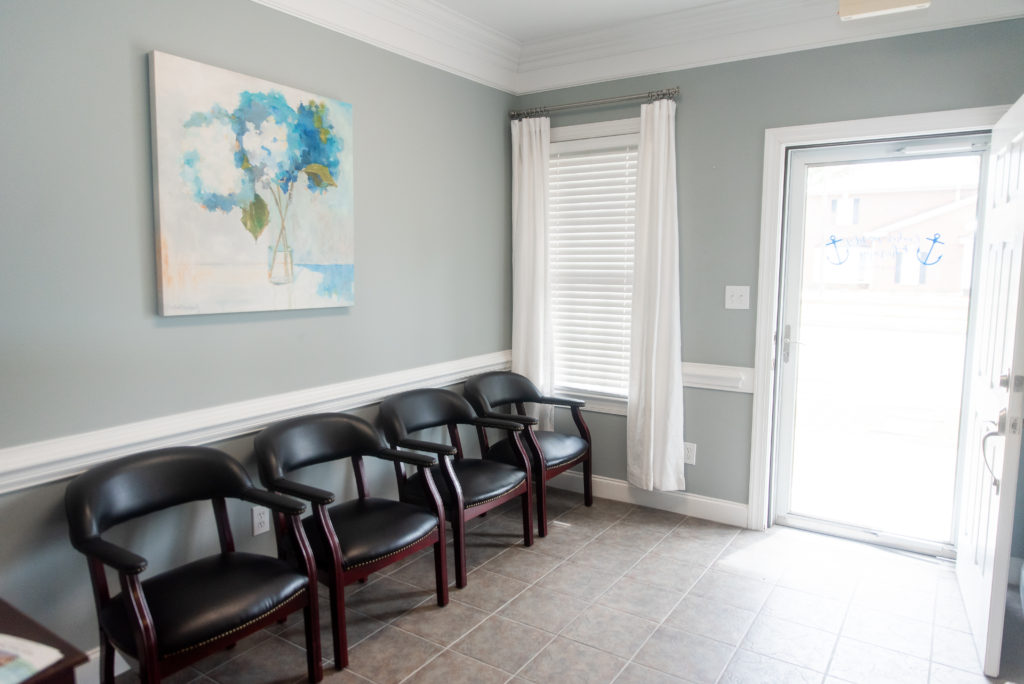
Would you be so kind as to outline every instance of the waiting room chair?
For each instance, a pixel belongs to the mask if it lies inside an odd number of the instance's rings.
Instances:
[[[335,666],[339,670],[349,665],[345,616],[345,587],[430,545],[434,547],[435,574],[438,606],[448,604],[444,511],[429,469],[438,462],[434,456],[388,449],[373,426],[360,418],[345,414],[329,413],[304,416],[280,422],[266,428],[255,438],[255,449],[262,482],[267,488],[304,499],[312,504],[313,515],[303,520],[321,580],[329,587]],[[362,456],[370,456],[416,467],[422,491],[419,498],[427,507],[389,499],[371,497],[367,487]],[[358,498],[331,505],[336,500],[333,492],[288,479],[295,471],[319,464],[347,459],[351,461]]]
[[[304,612],[309,682],[322,680],[315,571],[311,551],[299,520],[305,506],[294,499],[255,488],[242,465],[223,452],[207,447],[178,447],[145,452],[99,465],[71,480],[64,494],[71,544],[87,557],[99,622],[102,684],[114,684],[114,647],[136,666],[143,684],[153,684],[212,653],[228,648],[249,634],[275,625],[300,608]],[[100,536],[114,526],[175,505],[204,500],[212,501],[221,552],[175,567],[143,580],[141,576],[148,560]],[[272,556],[235,551],[225,499],[232,498],[267,507],[279,514],[297,552],[298,565]],[[105,567],[116,569],[122,591],[111,597]]]
[[[408,391],[388,397],[380,403],[378,418],[391,447],[435,453],[442,461],[432,468],[447,518],[453,529],[457,587],[465,587],[467,580],[465,533],[466,522],[516,497],[521,497],[524,545],[529,546],[533,544],[530,465],[517,436],[523,425],[513,421],[478,417],[464,397],[450,390],[428,388]],[[511,444],[518,445],[519,462],[514,465],[476,458],[466,458],[458,431],[460,425],[507,430]],[[399,472],[401,499],[415,503],[423,503],[422,475],[418,473],[407,478]],[[451,445],[411,438],[412,434],[428,428],[447,428]]]
[[[547,536],[546,482],[557,475],[579,464],[583,465],[584,500],[586,507],[593,504],[592,481],[591,436],[581,412],[584,402],[572,399],[544,396],[532,381],[516,373],[499,371],[481,374],[470,379],[465,383],[464,394],[479,415],[489,418],[519,421],[525,429],[524,438],[530,454],[535,487],[539,537]],[[579,435],[534,430],[538,419],[526,414],[525,406],[529,403],[569,407]],[[484,457],[511,464],[519,463],[518,446],[506,438],[488,446],[486,433],[480,432]]]

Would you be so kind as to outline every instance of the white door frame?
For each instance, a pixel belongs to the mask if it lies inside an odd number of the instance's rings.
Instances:
[[[762,531],[769,526],[773,408],[775,391],[774,372],[780,279],[786,156],[789,147],[973,131],[989,131],[1010,106],[996,106],[768,129],[765,135],[755,351],[753,408],[748,506],[748,528]]]

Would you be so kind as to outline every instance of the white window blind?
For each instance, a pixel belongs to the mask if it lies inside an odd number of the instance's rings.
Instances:
[[[554,384],[557,389],[619,397],[627,396],[629,381],[630,314],[633,277],[638,134],[619,135],[554,142],[557,129],[553,129],[550,161],[549,282],[553,331]]]

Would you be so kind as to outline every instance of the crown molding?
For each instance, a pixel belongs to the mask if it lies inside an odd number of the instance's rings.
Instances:
[[[521,43],[432,0],[251,0],[257,3],[431,66],[506,92],[513,92],[521,49]]]
[[[571,36],[526,43],[522,49],[516,90],[521,93],[541,91],[772,55],[1021,17],[1024,16],[1024,5],[1018,0],[981,0],[935,3],[927,10],[843,23],[837,16],[835,3],[818,0],[727,0],[674,13]]]
[[[856,21],[840,22],[835,3],[824,0],[725,0],[669,14],[628,22],[606,29],[522,43],[450,9],[435,0],[252,0],[252,1],[465,78],[516,95],[829,46],[1023,17],[1024,5],[1020,0],[983,0],[935,2],[926,10]]]

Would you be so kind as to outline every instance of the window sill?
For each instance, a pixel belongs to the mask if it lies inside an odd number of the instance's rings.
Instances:
[[[625,416],[627,411],[627,398],[619,397],[556,388],[553,393],[557,396],[561,396],[586,401],[583,411]]]

